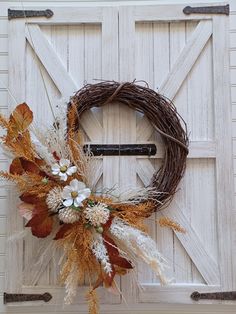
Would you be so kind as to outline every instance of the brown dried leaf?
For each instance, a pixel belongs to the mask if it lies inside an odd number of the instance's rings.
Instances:
[[[10,125],[14,125],[17,129],[20,132],[24,132],[32,122],[33,120],[33,113],[30,109],[26,103],[21,103],[23,104],[18,105],[13,112],[10,117]]]
[[[19,158],[15,158],[12,162],[9,169],[10,174],[14,174],[21,175],[24,173],[24,170],[22,166],[21,159]]]
[[[26,225],[26,227],[31,227],[32,234],[37,237],[39,238],[43,238],[48,236],[51,233],[53,225],[53,219],[50,215],[49,217],[47,212],[43,212],[33,216],[33,217]]]

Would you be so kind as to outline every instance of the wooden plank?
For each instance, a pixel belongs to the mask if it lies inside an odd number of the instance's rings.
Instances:
[[[187,283],[192,282],[192,271],[195,267],[191,262],[191,260],[185,249],[174,235],[172,232],[172,237],[173,241],[172,245],[173,249],[173,266],[174,270],[173,275],[175,282],[180,283]],[[169,66],[171,70],[176,63],[181,53],[186,45],[186,23],[183,21],[179,21],[179,23],[172,22],[169,26],[169,39],[170,45],[169,49],[170,59],[170,64]],[[187,105],[188,101],[187,92],[187,83],[184,79],[181,88],[176,96],[175,100],[175,104],[181,114],[185,112]],[[183,178],[178,188],[182,187],[181,191],[178,195],[178,202],[183,210],[184,213],[187,217],[189,213],[189,208],[185,206],[186,200],[184,190],[185,192],[185,182]],[[169,205],[175,210],[173,202]],[[181,265],[183,268],[178,267],[177,265]],[[196,281],[199,282],[199,280]]]
[[[102,68],[102,78],[110,80],[118,80],[118,44],[117,37],[118,23],[117,16],[115,13],[117,9],[113,10],[109,10],[109,15],[106,16],[106,11],[103,11],[103,23],[106,23],[107,27],[102,26],[102,47],[103,45],[102,62],[107,66]],[[119,104],[113,104],[109,104],[103,107],[103,141],[105,144],[114,143],[119,143],[120,140],[119,135]],[[113,188],[113,193],[117,193],[119,189],[119,157],[108,157],[104,156],[103,161],[103,188]],[[106,59],[109,54],[111,64],[107,63]]]
[[[14,97],[19,104],[25,101],[25,47],[26,43],[25,38],[25,22],[23,21],[12,20],[9,24],[9,87],[10,91],[14,92]],[[23,252],[23,239],[9,242],[7,246],[7,250],[6,254],[7,258],[6,281],[6,285],[5,289],[9,292],[20,292],[22,287]],[[23,220],[16,209],[18,201],[16,189],[13,186],[8,192],[8,200],[7,231],[7,237],[11,236],[12,232],[19,232],[23,231]],[[9,99],[9,109],[12,110],[15,104],[10,96]]]
[[[205,249],[204,245],[199,238],[195,231],[191,226],[190,222],[181,210],[176,206],[174,210],[167,208],[163,211],[164,215],[172,219],[178,223],[186,230],[185,234],[183,233],[175,232],[175,234],[180,241],[183,246],[195,265],[202,276],[205,280],[207,284],[212,285],[218,285],[220,282],[219,273],[219,269],[217,264]]]
[[[228,28],[228,20],[223,16],[214,16],[213,21],[213,58],[214,62],[213,66],[214,80],[214,86],[218,87],[214,89],[214,100],[215,122],[215,138],[217,139],[216,156],[216,171],[217,193],[217,210],[219,254],[222,289],[232,290],[232,286],[236,287],[235,283],[236,275],[236,270],[234,265],[234,278],[232,275],[232,253],[231,230],[233,203],[233,177],[231,131],[230,89],[228,47],[228,38],[227,34]],[[236,229],[232,226],[232,230]]]
[[[117,8],[103,8],[102,39],[102,50],[101,48],[102,56],[102,79],[109,80],[118,80],[119,76],[118,69],[118,15]],[[119,143],[119,132],[120,128],[119,123],[119,115],[120,109],[118,103],[110,103],[103,107],[102,115],[103,123],[103,143]],[[114,189],[110,192],[115,195],[119,195],[120,173],[119,162],[120,164],[119,156],[115,157],[107,156],[103,158],[103,189]],[[109,296],[105,299],[110,303],[114,297],[120,303],[121,300],[120,295],[116,296]],[[115,279],[119,289],[121,289],[120,282],[120,278],[115,277]]]
[[[153,22],[154,42],[154,56],[155,56],[153,61],[154,65],[154,87],[158,90],[163,81],[169,72],[171,64],[170,41],[170,23],[159,23]],[[153,216],[153,224],[155,224],[155,230],[156,234],[154,239],[156,239],[158,249],[159,249],[168,261],[168,267],[165,272],[167,278],[174,278],[174,275],[176,268],[174,257],[173,236],[173,231],[168,228],[160,228],[156,223],[156,212]],[[162,137],[156,132],[151,136],[158,142],[157,148],[157,152],[163,156],[163,144],[160,139]],[[156,170],[159,169],[160,165],[162,161],[157,159],[153,164]],[[154,282],[159,281],[156,277]]]
[[[212,33],[212,21],[201,21],[198,25],[186,44],[172,68],[170,72],[165,80],[162,84],[159,92],[163,94],[170,99],[173,99],[181,86],[198,57]]]
[[[119,71],[120,69],[119,77],[120,81],[133,81],[135,76],[135,22],[133,16],[133,7],[122,7],[119,11]],[[136,143],[136,115],[134,111],[127,106],[121,105],[119,114],[120,124],[120,128],[119,130],[121,143]],[[136,171],[135,167],[136,159],[134,156],[122,156],[120,159],[120,187],[122,192],[136,186]],[[121,279],[122,293],[126,302],[129,303],[135,303],[137,298],[137,291],[135,287],[133,287],[131,274],[128,274]]]

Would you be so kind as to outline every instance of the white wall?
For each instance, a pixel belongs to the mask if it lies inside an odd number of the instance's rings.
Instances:
[[[22,5],[18,2],[9,0],[4,2],[0,0],[0,108],[1,112],[7,112],[7,97],[8,93],[7,89],[8,73],[8,35],[7,28],[8,24],[7,15],[7,8],[11,6]],[[231,6],[230,23],[230,28],[229,32],[230,40],[230,60],[231,82],[232,108],[233,144],[234,172],[235,184],[236,182],[236,0],[230,0],[229,2]],[[6,211],[5,213],[6,194],[3,189],[0,188],[0,296],[2,296],[4,291],[4,273],[5,253],[6,239],[5,235],[6,223]],[[190,313],[236,313],[236,308],[231,306],[221,306],[223,307],[215,306],[188,306]],[[58,2],[58,5],[68,5],[69,1],[65,0],[53,1],[44,0],[42,1],[24,1],[24,5],[34,5],[50,7],[50,4],[54,4]],[[118,3],[122,4],[133,3],[137,4],[138,2],[147,3],[179,3],[184,2],[179,0],[165,1],[125,1],[116,2],[115,0],[103,2],[104,5],[117,5]],[[182,313],[181,306],[169,306],[161,305],[157,307],[164,313]],[[77,1],[70,1],[74,3],[85,3],[90,6],[94,5],[93,1],[88,0],[83,2]],[[1,298],[0,301],[0,312],[9,312],[2,304]],[[6,162],[4,159],[0,159],[0,169],[6,166]],[[187,4],[197,2],[197,1],[193,0],[187,0]],[[198,1],[202,2],[212,3],[216,1]],[[235,202],[236,200],[236,183],[235,185]],[[236,209],[235,211],[235,227],[236,225]],[[18,307],[17,312],[22,312]],[[28,313],[33,312],[29,309]],[[96,2],[101,4],[100,0]],[[236,238],[234,243],[236,244]],[[23,312],[26,312],[25,308]]]

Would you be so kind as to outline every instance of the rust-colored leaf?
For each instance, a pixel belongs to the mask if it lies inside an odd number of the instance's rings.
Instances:
[[[33,217],[26,225],[26,227],[31,227],[32,234],[37,237],[39,238],[43,238],[48,236],[51,233],[53,225],[53,218],[50,216],[47,215],[49,214],[45,212],[33,216]]]
[[[110,217],[107,222],[103,225],[103,228],[105,232],[109,229],[112,223],[113,217]]]
[[[24,170],[28,172],[33,172],[31,173],[39,174],[40,170],[40,168],[34,163],[23,158],[20,158],[21,163]]]
[[[38,204],[36,205],[44,208],[45,208],[44,204],[41,202],[43,201],[36,196],[38,195],[32,194],[26,192],[22,194],[21,193],[20,198],[21,200],[26,203],[33,204]]]
[[[72,227],[74,225],[70,224],[63,224],[57,233],[54,239],[54,240],[58,240],[64,238],[64,237],[67,233],[67,231],[69,231]]]
[[[9,170],[10,173],[13,174],[22,175],[24,172],[24,170],[22,166],[21,159],[17,157],[17,158],[14,159],[11,164]]]
[[[121,267],[127,269],[132,269],[133,267],[131,263],[126,259],[120,256],[119,253],[119,252],[115,243],[111,238],[106,235],[103,235],[104,241],[105,239],[104,243],[107,249],[110,261],[113,264]]]
[[[11,174],[18,174],[20,175],[24,173],[25,172],[29,172],[41,175],[43,177],[47,176],[46,173],[40,170],[40,165],[42,165],[41,160],[39,159],[35,159],[35,162],[33,162],[21,157],[16,157],[12,162],[9,170]]]
[[[24,132],[32,122],[33,120],[33,114],[32,112],[26,103],[21,103],[23,104],[18,105],[13,112],[10,117],[10,124],[14,124],[18,130],[20,132]]]

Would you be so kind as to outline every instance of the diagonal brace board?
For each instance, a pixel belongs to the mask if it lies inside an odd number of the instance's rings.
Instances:
[[[54,83],[62,95],[63,99],[68,99],[77,91],[77,87],[73,80],[62,63],[60,59],[42,32],[39,26],[35,24],[27,25],[26,37],[32,48],[45,68]],[[102,141],[102,126],[94,115],[90,110],[85,113],[84,119],[81,120],[81,124],[87,134],[92,141]]]
[[[177,237],[198,269],[202,276],[205,280],[207,284],[212,285],[219,284],[219,270],[217,265],[215,261],[209,255],[205,249],[203,244],[199,238],[195,231],[192,227],[189,221],[182,211],[176,207],[174,211],[170,209],[166,208],[164,214],[180,224],[186,231],[186,234],[176,232]],[[137,160],[137,172],[139,176],[146,186],[150,183],[152,176],[154,172],[154,168],[148,159],[143,159],[141,160]],[[159,213],[156,214],[160,215]]]
[[[175,96],[183,83],[192,67],[196,61],[207,42],[212,34],[212,21],[208,20],[206,21],[201,21],[197,26],[186,45],[180,54],[172,69],[163,83],[160,88],[159,92],[163,94],[167,97],[172,100]]]
[[[28,25],[26,29],[26,37],[32,48],[35,52],[45,68],[53,81],[61,93],[65,98],[69,98],[77,89],[76,85],[72,79],[68,74],[65,67],[62,65],[61,61],[51,45],[43,34],[38,25],[34,24],[32,25]]]
[[[208,253],[205,249],[204,245],[200,239],[191,225],[189,221],[182,211],[176,206],[174,210],[167,208],[164,210],[164,214],[181,225],[186,231],[186,234],[175,231],[175,234],[185,249],[189,256],[208,285],[218,285],[220,282],[219,270],[218,266],[215,261]]]
[[[190,38],[183,49],[170,72],[160,87],[159,92],[167,97],[172,100],[173,100],[193,66],[207,42],[212,34],[212,20],[207,20],[205,21],[200,21]],[[137,126],[137,131],[139,135],[139,140],[148,140],[151,136],[153,132],[153,128],[144,116],[139,122]],[[145,132],[141,132],[141,130],[145,130]]]

